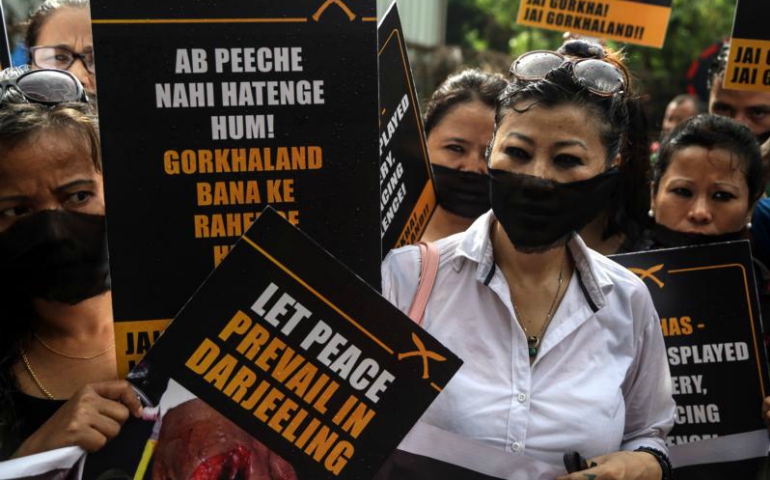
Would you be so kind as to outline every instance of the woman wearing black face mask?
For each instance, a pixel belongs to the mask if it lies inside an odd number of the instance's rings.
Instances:
[[[489,188],[484,151],[492,137],[494,126],[494,106],[496,98],[507,84],[502,75],[486,73],[476,70],[465,70],[446,79],[433,94],[426,109],[425,124],[429,152],[437,194],[438,205],[421,239],[428,241],[434,241],[465,230],[478,217],[489,210]]]
[[[74,444],[91,451],[99,450],[118,430],[129,414],[139,415],[142,407],[128,384],[117,380],[104,222],[105,211],[96,118],[77,79],[67,72],[39,70],[7,78],[0,104],[0,448],[4,456],[23,456]]]
[[[613,196],[627,136],[630,97],[628,75],[621,61],[598,45],[576,40],[562,47],[563,54],[547,51],[525,53],[511,66],[512,80],[497,102],[495,136],[489,152],[492,212],[482,216],[463,234],[437,241],[440,257],[438,271],[423,317],[423,326],[464,360],[464,365],[421,419],[428,424],[556,467],[561,465],[565,451],[578,451],[588,458],[588,470],[557,477],[561,480],[593,478],[657,480],[671,475],[664,440],[674,421],[674,405],[663,339],[648,290],[634,275],[586,247],[577,232],[599,214]],[[393,250],[383,264],[383,294],[405,312],[411,305],[417,288],[421,259],[417,246]],[[523,462],[520,478],[534,478],[527,464]]]

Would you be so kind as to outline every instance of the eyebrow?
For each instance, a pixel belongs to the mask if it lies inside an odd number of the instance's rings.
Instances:
[[[531,145],[535,143],[533,139],[525,135],[515,132],[510,132],[505,136],[508,137],[514,137],[519,139]]]
[[[73,53],[93,53],[93,46],[87,46],[80,52],[76,51],[70,46],[66,44],[58,44],[56,45],[41,45],[38,47],[51,48],[57,48],[66,50]]]
[[[83,186],[92,188],[96,187],[96,181],[92,180],[84,179],[79,179],[65,184],[58,187],[55,190],[56,193],[59,194],[66,192],[74,187],[78,187]]]
[[[555,142],[554,146],[558,148],[562,148],[566,147],[575,146],[582,148],[584,150],[588,151],[586,144],[582,141],[575,139],[570,140],[566,140]],[[534,145],[535,141],[531,137],[515,132],[510,132],[505,136],[510,137],[514,137],[519,139],[530,145]]]
[[[579,147],[586,151],[588,151],[588,149],[585,143],[579,140],[566,140],[562,141],[559,141],[554,144],[557,148],[559,148],[575,146]]]
[[[5,197],[0,196],[0,203],[9,202],[20,202],[28,199],[29,197],[22,195],[13,195],[9,196],[3,196]]]
[[[59,194],[65,193],[74,187],[84,186],[94,188],[96,187],[96,182],[93,180],[79,179],[68,183],[61,186],[55,189],[55,193]],[[10,195],[8,196],[0,196],[0,202],[18,202],[28,200],[30,197],[26,195]]]

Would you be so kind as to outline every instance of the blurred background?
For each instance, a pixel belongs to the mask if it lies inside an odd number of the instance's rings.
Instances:
[[[512,60],[521,53],[536,49],[557,49],[563,40],[563,33],[516,25],[515,20],[521,0],[398,0],[417,89],[420,99],[427,99],[437,85],[449,74],[468,66],[506,73]],[[624,49],[636,81],[637,92],[643,94],[654,128],[658,127],[667,102],[678,93],[694,93],[706,100],[706,72],[719,42],[730,35],[736,0],[673,0],[673,9],[664,48],[659,49],[608,42],[611,47]],[[23,21],[43,0],[2,0],[11,44],[14,49],[14,64],[23,63],[26,57],[23,46]],[[377,0],[378,15],[382,15],[390,4],[390,0]]]

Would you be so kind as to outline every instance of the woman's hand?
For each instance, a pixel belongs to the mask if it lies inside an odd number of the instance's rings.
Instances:
[[[131,414],[141,418],[142,406],[130,384],[126,381],[115,380],[87,385],[82,388],[71,398],[50,418],[22,444],[14,454],[14,458],[30,455],[68,446],[78,446],[90,452],[98,451],[111,439],[118,434],[122,425]]]
[[[660,480],[663,473],[659,463],[652,454],[644,452],[624,452],[616,452],[596,457],[588,460],[589,469],[558,477],[556,480]]]

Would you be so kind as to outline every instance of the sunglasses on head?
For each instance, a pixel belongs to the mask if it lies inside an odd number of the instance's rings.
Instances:
[[[627,89],[628,79],[625,72],[618,66],[605,60],[593,58],[580,58],[568,57],[556,52],[541,50],[526,53],[517,58],[511,66],[510,73],[514,78],[525,81],[532,81],[543,80],[550,72],[559,68],[566,64],[571,65],[571,74],[585,89],[596,95],[606,97],[624,93]]]
[[[29,71],[15,78],[0,81],[0,100],[4,98],[11,88],[23,95],[26,100],[30,102],[51,105],[67,102],[86,102],[88,98],[79,80],[72,74],[66,71],[58,70],[43,69]]]

